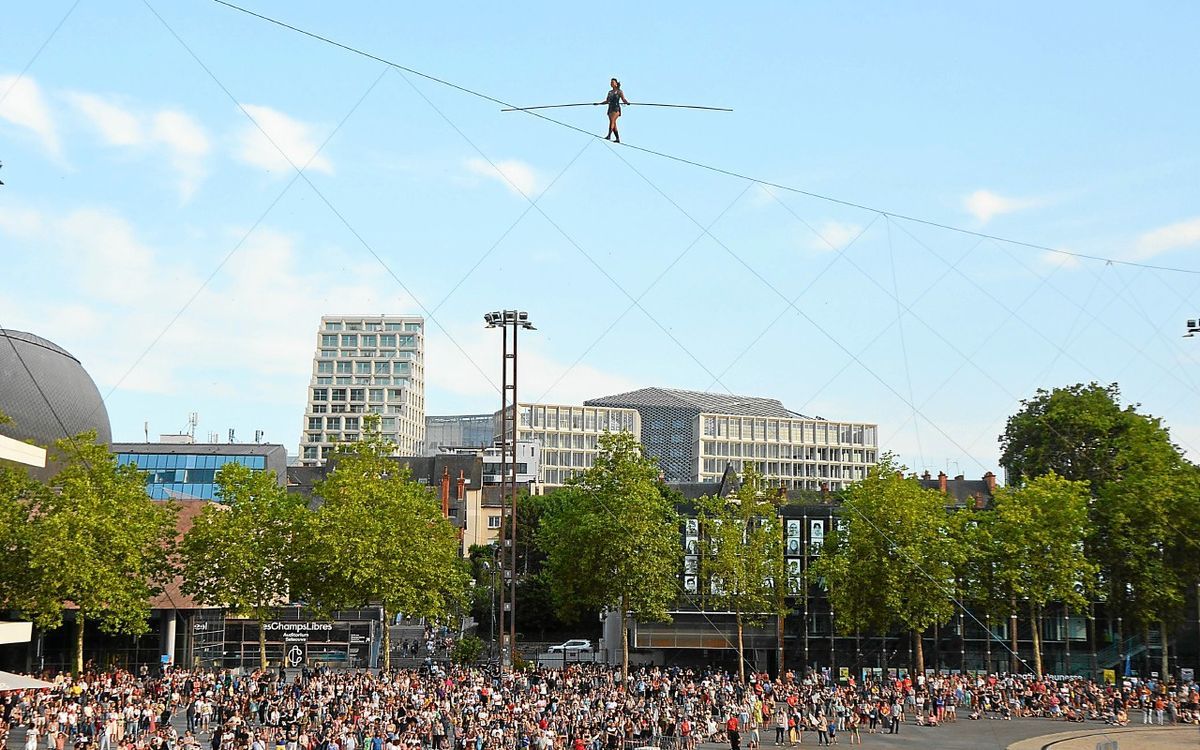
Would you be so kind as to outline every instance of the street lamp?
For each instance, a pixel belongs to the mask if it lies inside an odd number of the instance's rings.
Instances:
[[[509,666],[515,661],[517,540],[517,439],[519,434],[518,423],[518,331],[523,330],[536,330],[526,311],[504,310],[485,313],[484,320],[487,328],[500,328],[502,332],[502,375],[500,424],[501,469],[501,535],[504,535],[505,495],[506,483],[510,501],[509,539],[505,541],[511,548],[510,564],[507,573],[509,587],[508,596],[508,651],[501,647],[501,666]],[[502,579],[500,606],[500,630],[502,642],[504,638],[506,609]],[[509,346],[509,332],[511,328],[511,352]]]
[[[1187,319],[1187,331],[1184,335],[1185,338],[1192,338],[1195,334],[1200,333],[1200,319]]]

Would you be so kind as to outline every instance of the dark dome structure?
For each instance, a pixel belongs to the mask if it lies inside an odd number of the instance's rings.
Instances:
[[[98,442],[111,444],[111,428],[106,408],[96,385],[77,359],[56,344],[28,332],[0,329],[0,410],[12,420],[6,424],[0,424],[0,435],[49,447],[57,440],[91,430],[96,431]]]

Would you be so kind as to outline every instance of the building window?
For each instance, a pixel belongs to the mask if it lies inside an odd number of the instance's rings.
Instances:
[[[322,349],[320,352],[320,357],[323,359],[333,359],[336,355],[336,349]]]
[[[415,337],[410,335],[405,335],[398,338],[398,345],[402,348],[411,348],[415,347]]]
[[[313,401],[323,401],[328,400],[328,389],[324,388],[313,388]]]
[[[336,362],[336,372],[340,374],[350,374],[352,371],[352,362],[342,360]]]
[[[497,529],[501,528],[501,515],[488,515],[488,529]]]
[[[341,337],[341,347],[357,347],[358,343],[358,338],[357,334],[343,334]]]
[[[398,401],[402,400],[403,393],[401,389],[397,388],[388,388],[387,391],[388,401]]]
[[[377,344],[377,335],[365,334],[361,337],[360,346],[365,347],[375,347]]]
[[[346,330],[357,331],[362,329],[362,324],[359,322],[346,322]]]
[[[366,357],[375,357],[377,352],[373,349],[361,349],[359,356]]]
[[[336,379],[336,385],[347,385],[351,384],[351,378],[348,376],[338,376]]]
[[[332,347],[336,348],[338,344],[338,336],[333,334],[326,334],[321,336],[321,347]]]
[[[316,385],[331,385],[333,380],[330,376],[318,376],[316,379]]]
[[[321,433],[309,433],[307,436],[307,441],[310,443],[321,443]]]
[[[396,424],[397,422],[395,417],[384,417],[381,421],[381,429],[386,432],[394,432],[396,429]]]
[[[317,414],[324,414],[327,410],[327,406],[324,404],[314,404],[312,408],[312,413]]]
[[[332,389],[331,396],[332,396],[331,401],[346,401],[347,393],[346,389],[342,388],[336,388]]]
[[[369,400],[374,403],[381,403],[384,399],[384,392],[382,388],[371,388],[369,391]]]
[[[308,421],[308,430],[320,430],[322,427],[322,418],[318,417],[310,417]]]
[[[306,459],[316,459],[318,456],[318,448],[314,446],[305,446],[303,453],[303,457]]]
[[[325,329],[331,331],[338,331],[342,330],[342,322],[327,322],[325,325]]]
[[[371,362],[360,361],[355,363],[355,373],[361,375],[369,375],[371,372]]]
[[[391,363],[386,361],[378,361],[374,363],[374,372],[378,375],[386,375],[391,373]]]
[[[386,322],[385,325],[385,330],[390,331],[398,331],[402,330],[402,324],[395,322]]]
[[[395,334],[382,334],[379,338],[379,345],[382,347],[395,347],[396,345],[397,338]]]
[[[347,417],[345,420],[345,428],[348,430],[358,430],[360,423],[360,418],[356,417]]]
[[[361,388],[354,388],[350,390],[350,400],[360,402],[365,401],[365,389]]]
[[[317,364],[317,373],[326,373],[333,374],[333,362],[327,361],[319,361]]]
[[[379,376],[374,379],[374,383],[377,385],[390,385],[392,381],[390,377],[384,376]]]
[[[326,420],[326,427],[331,430],[341,430],[341,417],[327,417]]]

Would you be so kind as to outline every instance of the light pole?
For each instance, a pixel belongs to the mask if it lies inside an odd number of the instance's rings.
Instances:
[[[505,310],[486,313],[484,317],[487,328],[500,328],[502,332],[502,368],[500,445],[501,449],[501,536],[504,532],[504,500],[506,483],[509,496],[509,539],[505,542],[511,546],[510,563],[506,572],[508,579],[508,618],[507,650],[501,649],[501,667],[510,666],[515,662],[517,539],[517,442],[519,434],[518,377],[518,334],[521,329],[536,330],[525,311]],[[505,609],[502,587],[501,594],[500,630],[504,639]],[[509,329],[511,329],[511,352],[509,342]]]

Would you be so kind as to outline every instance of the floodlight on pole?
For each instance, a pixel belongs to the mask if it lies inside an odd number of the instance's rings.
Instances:
[[[507,509],[509,518],[508,538],[501,542],[498,568],[504,565],[503,547],[510,546],[509,566],[505,572],[508,579],[508,600],[506,604],[503,576],[500,589],[499,626],[501,642],[500,660],[502,669],[515,663],[516,615],[517,528],[517,442],[519,435],[519,426],[517,380],[517,346],[519,329],[536,330],[525,311],[505,310],[486,313],[484,319],[487,328],[502,328],[502,371],[500,424],[499,437],[501,452],[501,476],[500,491],[501,513],[501,537],[505,530],[504,518]],[[507,644],[505,644],[505,616],[507,612],[508,618]],[[511,352],[508,340],[511,327]],[[509,502],[505,503],[506,485]]]

